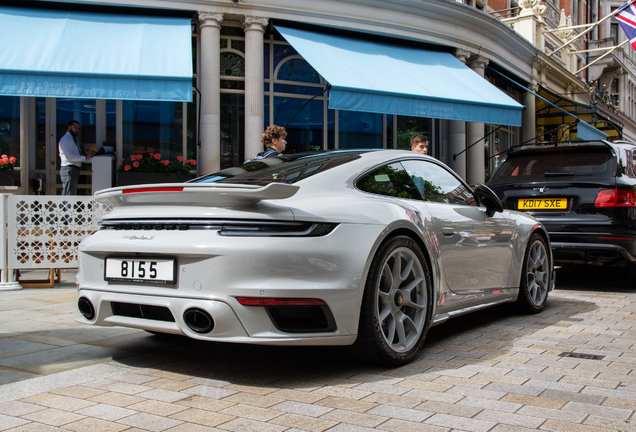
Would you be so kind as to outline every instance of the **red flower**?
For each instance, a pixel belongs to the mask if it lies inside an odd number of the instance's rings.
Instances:
[[[177,156],[177,160],[180,162],[184,161],[183,160],[183,157],[181,156]]]
[[[8,164],[9,163],[9,159],[7,155],[1,155],[2,163]]]
[[[134,163],[133,161],[133,165],[135,168],[139,167],[139,163],[140,162],[136,161]]]
[[[157,153],[155,153],[153,157],[157,160],[160,160],[161,159],[161,155]]]
[[[129,165],[125,165],[124,169],[125,171],[129,171],[131,168],[131,166]]]
[[[165,166],[169,165],[169,161],[168,160],[165,160],[163,161],[164,165],[167,165]]]
[[[10,157],[9,159],[9,163],[14,164],[15,164],[17,160],[16,159],[15,157]]]

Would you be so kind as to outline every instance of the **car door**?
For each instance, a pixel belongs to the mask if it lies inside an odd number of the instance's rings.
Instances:
[[[445,167],[433,161],[415,160],[408,160],[400,162],[413,181],[423,198],[420,204],[426,206],[433,219],[438,245],[442,258],[444,273],[449,288],[455,292],[464,294],[485,289],[506,287],[509,275],[512,252],[511,242],[514,235],[515,227],[503,214],[497,213],[489,218],[484,207],[479,206],[470,188]]]

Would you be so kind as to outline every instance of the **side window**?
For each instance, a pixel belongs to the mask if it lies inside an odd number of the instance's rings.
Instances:
[[[357,182],[357,186],[360,190],[371,193],[381,195],[401,198],[422,200],[416,187],[413,183],[409,175],[399,163],[396,163],[379,168],[364,176]]]
[[[403,161],[402,164],[418,189],[425,201],[443,203],[476,206],[477,204],[471,190],[458,180],[455,176],[445,169],[437,164],[425,161],[416,161]]]

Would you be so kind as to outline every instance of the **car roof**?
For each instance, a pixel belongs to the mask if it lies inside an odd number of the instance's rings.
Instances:
[[[512,147],[508,153],[510,155],[549,149],[572,148],[607,148],[616,149],[620,147],[636,147],[636,144],[626,141],[616,141],[614,142],[602,140],[596,141],[577,141],[555,142],[537,143],[529,144],[517,147]]]

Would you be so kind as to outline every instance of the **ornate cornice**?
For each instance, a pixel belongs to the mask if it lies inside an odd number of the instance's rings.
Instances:
[[[253,16],[245,16],[243,20],[243,26],[244,30],[259,30],[264,31],[265,27],[270,23],[268,18]]]
[[[580,91],[587,92],[587,85],[582,80],[578,78],[561,66],[555,64],[552,60],[545,58],[545,55],[540,54],[533,59],[533,65],[535,68],[548,74],[555,80],[561,83],[564,88],[572,87],[575,92]]]
[[[473,53],[470,52],[462,49],[461,48],[457,48],[453,53],[455,57],[459,59],[462,63],[466,63],[468,59]]]
[[[223,20],[223,14],[218,13],[202,12],[198,12],[199,27],[212,26],[220,28]]]
[[[472,55],[468,60],[466,64],[472,69],[480,68],[481,69],[485,68],[489,63],[490,59],[480,55]]]

